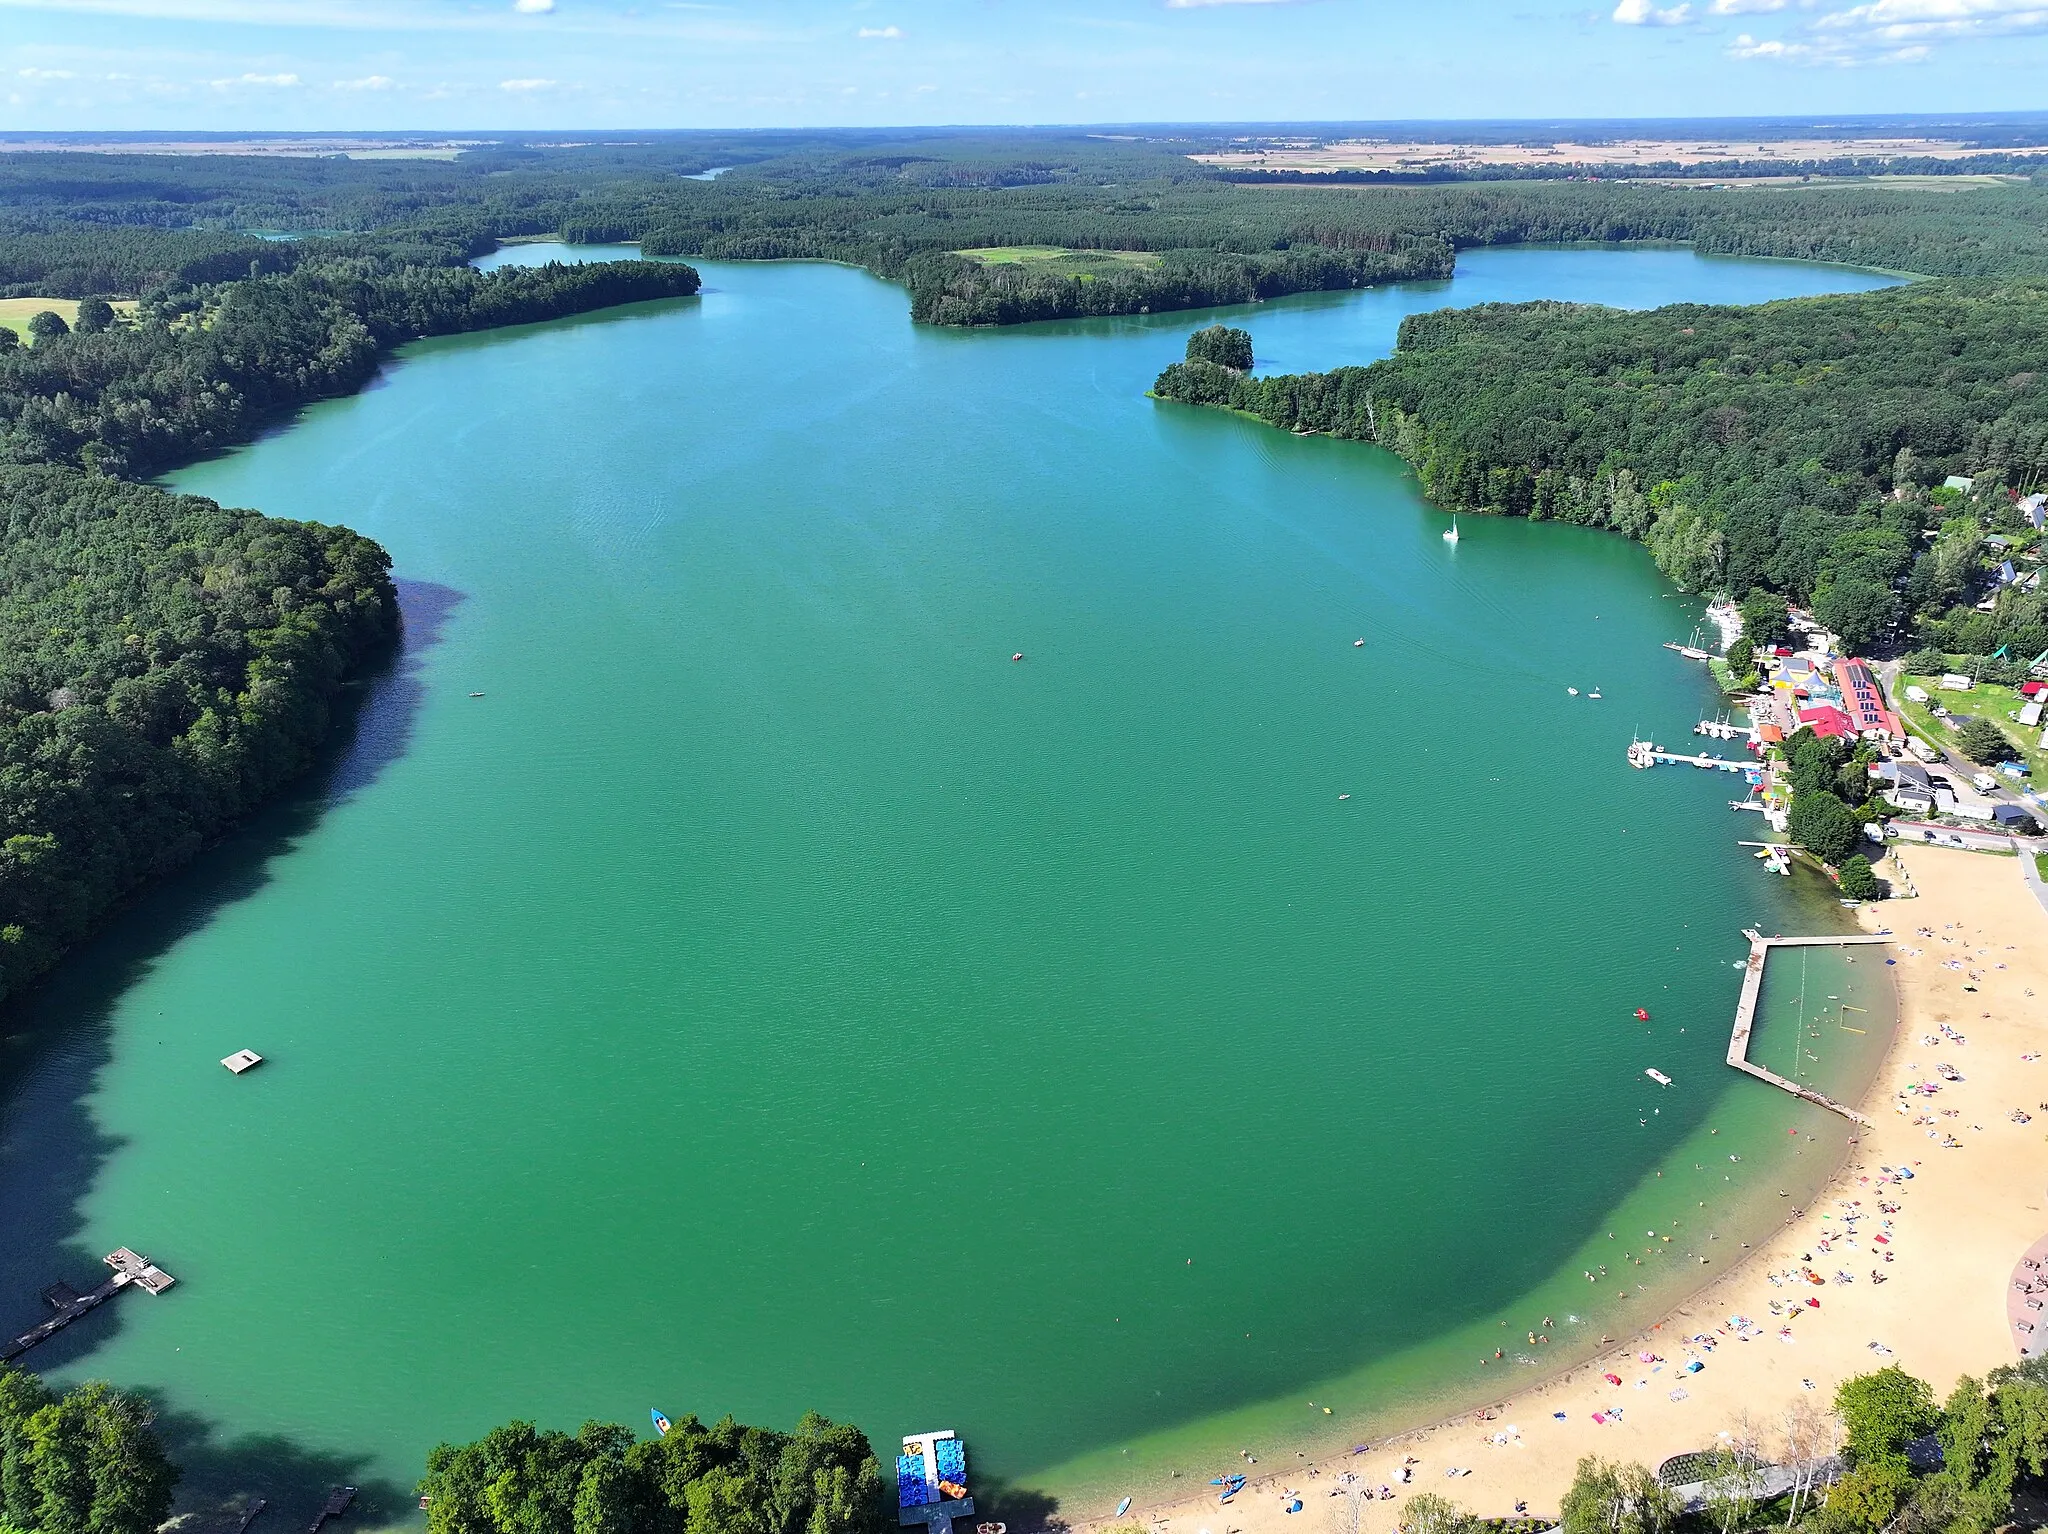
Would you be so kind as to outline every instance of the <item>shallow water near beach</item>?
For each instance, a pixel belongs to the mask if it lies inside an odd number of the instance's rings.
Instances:
[[[366,697],[348,747],[300,796],[136,909],[22,1012],[2,1061],[0,1208],[22,1239],[0,1266],[0,1321],[35,1320],[36,1290],[130,1244],[179,1276],[165,1297],[125,1296],[33,1363],[149,1389],[210,1456],[211,1480],[272,1488],[348,1478],[394,1519],[430,1445],[512,1419],[646,1421],[649,1407],[789,1425],[807,1408],[859,1422],[886,1453],[899,1434],[947,1426],[967,1437],[977,1481],[1039,1488],[1082,1517],[1175,1473],[1207,1479],[1248,1444],[1363,1437],[1521,1381],[1662,1303],[1834,1164],[1840,1124],[1723,1066],[1747,924],[1794,933],[1843,924],[1826,885],[1769,875],[1735,843],[1760,831],[1724,774],[1625,765],[1632,732],[1675,740],[1720,706],[1704,671],[1660,646],[1700,620],[1636,545],[1580,528],[1463,518],[1457,545],[1392,456],[1145,398],[1192,328],[1221,317],[1251,328],[1263,367],[1321,367],[1383,355],[1404,312],[1498,298],[1747,301],[1877,284],[1843,269],[1584,248],[1473,253],[1452,282],[1191,314],[966,333],[914,329],[901,289],[832,265],[706,266],[703,297],[408,348],[362,395],[320,405],[257,445],[175,475],[178,489],[361,529],[390,548],[408,605],[409,653]],[[246,1046],[269,1062],[239,1079],[215,1062]]]

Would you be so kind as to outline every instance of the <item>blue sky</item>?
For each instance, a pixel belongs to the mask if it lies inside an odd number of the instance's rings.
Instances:
[[[1025,123],[2014,110],[2041,106],[2048,62],[2048,0],[1525,0],[629,0],[0,0],[0,129],[247,129],[685,127],[940,123]]]

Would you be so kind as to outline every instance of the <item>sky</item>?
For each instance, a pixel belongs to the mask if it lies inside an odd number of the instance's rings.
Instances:
[[[0,130],[516,129],[1330,120],[1999,111],[2039,108],[2048,76],[2048,0],[1505,0],[0,0]]]

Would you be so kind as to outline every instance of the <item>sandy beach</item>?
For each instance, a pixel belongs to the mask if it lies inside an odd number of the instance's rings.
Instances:
[[[1898,850],[1919,896],[1859,909],[1865,927],[1892,929],[1900,1000],[1899,1029],[1862,1109],[1872,1118],[1839,1176],[1803,1213],[1726,1275],[1647,1330],[1621,1339],[1591,1362],[1513,1396],[1483,1416],[1465,1415],[1356,1454],[1310,1460],[1293,1445],[1264,1445],[1246,1488],[1226,1507],[1211,1487],[1179,1502],[1139,1500],[1126,1517],[1194,1534],[1349,1525],[1347,1475],[1369,1490],[1360,1525],[1391,1529],[1412,1494],[1438,1491],[1485,1517],[1554,1514],[1581,1455],[1646,1463],[1711,1446],[1722,1431],[1753,1431],[1766,1455],[1779,1450],[1786,1413],[1804,1401],[1825,1409],[1839,1381],[1895,1361],[1945,1393],[1961,1374],[1980,1374],[2019,1357],[2007,1308],[2014,1271],[2048,1233],[2048,918],[2013,858],[1929,848]],[[1892,1181],[1884,1168],[1910,1168],[1910,1180]],[[1939,1087],[1931,1097],[1907,1090],[1922,1082]]]

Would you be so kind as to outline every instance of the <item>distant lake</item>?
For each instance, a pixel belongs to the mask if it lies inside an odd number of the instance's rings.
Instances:
[[[705,263],[702,297],[407,348],[368,390],[173,481],[224,502],[359,527],[392,550],[412,636],[330,771],[76,957],[0,1054],[1,1320],[34,1321],[39,1288],[128,1243],[181,1279],[163,1298],[125,1297],[30,1362],[150,1389],[187,1445],[195,1486],[262,1485],[282,1520],[344,1478],[395,1519],[431,1445],[517,1417],[646,1423],[649,1407],[788,1425],[807,1407],[859,1422],[886,1456],[901,1433],[957,1428],[980,1476],[1051,1488],[1082,1516],[1174,1470],[1206,1479],[1245,1445],[1366,1436],[1569,1360],[1709,1270],[1662,1253],[1618,1283],[1587,1284],[1615,1229],[1734,1239],[1825,1173],[1842,1140],[1832,1121],[1722,1065],[1746,925],[1813,931],[1842,918],[1819,881],[1771,877],[1735,843],[1759,831],[1723,774],[1625,766],[1632,731],[1673,741],[1722,706],[1704,670],[1660,647],[1700,620],[1636,544],[1583,528],[1466,518],[1456,547],[1396,458],[1144,397],[1194,327],[1245,323],[1267,371],[1383,356],[1403,314],[1490,299],[1755,301],[1886,283],[1843,268],[1584,247],[1470,252],[1451,281],[1219,311],[964,333],[912,327],[903,290],[838,265]],[[1558,1336],[1535,1363],[1479,1363],[1549,1313]],[[1829,992],[1887,1006],[1875,969],[1811,973]],[[215,1062],[245,1046],[270,1062],[238,1079]],[[578,254],[526,244],[498,260]]]

